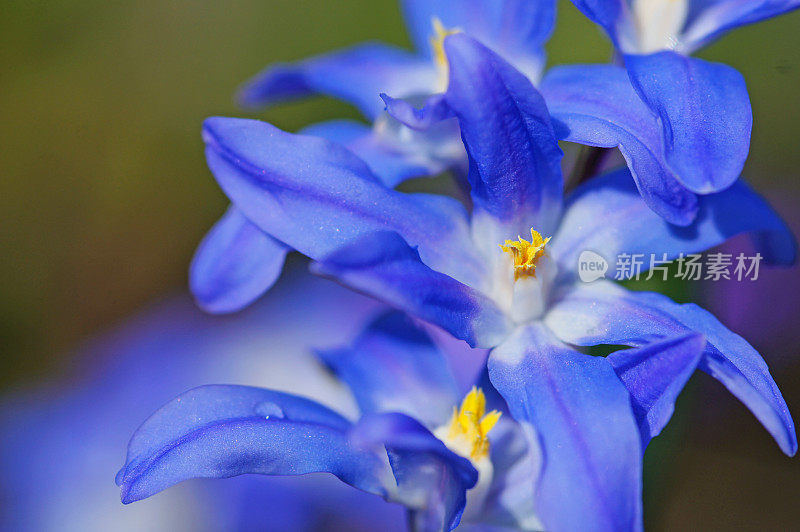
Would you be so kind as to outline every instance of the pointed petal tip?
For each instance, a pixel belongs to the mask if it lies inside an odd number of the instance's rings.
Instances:
[[[778,444],[782,452],[788,457],[794,457],[797,453],[798,449],[798,445],[795,427],[791,415],[787,409],[786,417],[783,421],[783,425],[785,429],[785,433],[782,437],[771,431],[775,440]]]
[[[122,504],[127,505],[145,498],[141,496],[135,496],[132,492],[133,483],[127,474],[129,464],[126,463],[116,475],[115,481],[120,490],[120,500]]]
[[[124,505],[128,505],[139,500],[131,496],[128,490],[124,487],[123,488],[120,497],[121,503]]]
[[[790,441],[786,449],[782,449],[785,454],[789,457],[793,457],[796,455],[798,448],[797,439],[795,434],[794,437]]]
[[[125,464],[117,473],[115,477],[115,483],[116,485],[121,487],[127,468],[127,464]]]

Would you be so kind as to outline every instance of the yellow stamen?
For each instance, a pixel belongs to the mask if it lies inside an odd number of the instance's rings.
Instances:
[[[485,395],[481,389],[473,387],[463,400],[460,409],[455,407],[449,423],[446,437],[448,445],[463,451],[472,460],[478,460],[487,456],[489,451],[489,442],[487,435],[499,420],[501,412],[494,410],[486,414],[486,400]]]
[[[522,277],[535,277],[537,263],[540,258],[545,255],[545,247],[552,237],[543,238],[540,233],[531,228],[531,241],[529,242],[518,236],[518,241],[506,240],[505,243],[500,245],[501,249],[512,256],[514,263],[514,277],[515,281]]]
[[[446,37],[459,33],[463,31],[457,28],[451,29],[446,29],[438,17],[432,17],[432,23],[434,32],[430,38],[430,42],[433,52],[434,59],[439,75],[440,81],[443,81],[445,85],[449,76],[449,65],[444,46],[444,41]]]

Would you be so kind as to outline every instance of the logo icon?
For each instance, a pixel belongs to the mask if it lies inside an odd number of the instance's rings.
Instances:
[[[578,260],[578,275],[581,281],[587,283],[592,282],[600,278],[604,278],[609,266],[605,258],[592,251],[586,250],[580,253]]]

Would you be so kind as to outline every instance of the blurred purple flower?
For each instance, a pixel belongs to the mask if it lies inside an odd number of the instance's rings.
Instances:
[[[7,395],[0,406],[0,530],[70,531],[141,530],[167,531],[268,530],[287,531],[338,530],[401,530],[404,519],[401,509],[369,495],[349,489],[325,475],[271,479],[240,477],[224,484],[200,482],[185,485],[133,507],[122,507],[112,479],[131,431],[151,412],[182,390],[212,381],[263,385],[307,395],[351,413],[355,408],[350,396],[317,361],[310,349],[334,346],[353,337],[365,321],[380,309],[376,302],[306,274],[292,274],[278,285],[271,298],[236,316],[215,319],[200,312],[187,297],[173,298],[148,310],[111,333],[97,339],[79,353],[79,370],[73,382],[64,382]]]

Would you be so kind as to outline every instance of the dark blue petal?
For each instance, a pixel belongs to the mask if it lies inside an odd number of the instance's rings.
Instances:
[[[545,102],[527,78],[478,42],[462,34],[447,37],[445,46],[450,66],[450,80],[446,97],[447,103],[459,120],[462,136],[470,160],[469,177],[475,206],[500,220],[509,230],[508,238],[527,233],[533,227],[540,231],[549,232],[560,212],[563,184],[560,166],[562,153],[558,146]]]
[[[454,115],[458,118],[462,137],[469,159],[468,177],[474,206],[501,224],[500,238],[512,238],[528,232],[532,226],[544,233],[551,233],[560,212],[563,186],[560,163],[562,157],[544,100],[526,77],[491,51],[463,33],[446,37],[445,48],[449,62],[450,79],[447,94],[430,96],[422,109],[416,109],[407,102],[382,95],[387,105],[387,112],[408,127],[424,130]]]
[[[418,50],[429,55],[431,51],[430,39],[433,35],[433,19],[438,18],[446,29],[458,29],[476,38],[503,56],[527,75],[537,79],[544,65],[544,44],[549,38],[555,22],[555,0],[503,0],[497,1],[475,0],[403,0],[402,5],[412,39]]]
[[[412,104],[407,101],[398,98],[394,98],[382,92],[381,96],[386,106],[387,113],[403,124],[410,128],[421,131],[425,131],[429,129],[439,122],[446,120],[455,116],[452,109],[447,103],[446,95],[438,94],[431,96],[424,101],[424,106],[420,109],[415,108]]]
[[[414,509],[415,530],[435,532],[441,530],[452,530],[459,525],[466,502],[466,491],[477,484],[478,472],[468,460],[452,452],[427,429],[414,419],[399,413],[370,414],[362,418],[350,432],[351,440],[355,446],[364,447],[380,444],[386,447],[393,472],[397,481],[398,492],[393,498]]]
[[[464,282],[479,283],[485,269],[472,246],[468,219],[465,211],[456,200],[440,197],[406,195],[386,188],[363,161],[345,147],[320,138],[286,133],[266,123],[253,120],[210,118],[204,124],[207,161],[221,187],[242,212],[263,231],[312,258],[320,258],[353,239],[375,230],[397,230],[410,244],[418,246],[423,260],[432,267],[453,275]]]
[[[345,120],[335,120],[313,125],[304,129],[301,134],[321,137],[344,145],[360,157],[387,187],[393,188],[407,179],[435,175],[447,169],[449,161],[427,157],[424,151],[416,146],[407,146],[398,142],[393,142],[368,126],[357,122]]]
[[[195,253],[190,269],[190,288],[200,307],[211,313],[225,313],[237,311],[251,303],[268,290],[280,276],[288,249],[285,245],[264,233],[249,221],[233,206],[208,233]]]
[[[380,92],[390,92],[399,96],[433,93],[436,81],[436,72],[431,63],[401,49],[378,43],[369,43],[305,60],[299,63],[274,65],[269,67],[244,85],[239,92],[238,99],[241,105],[250,108],[258,108],[284,101],[320,93],[343,99],[358,107],[366,116],[373,118],[381,112],[383,107],[378,96]]]
[[[351,345],[341,348],[317,351],[321,358],[352,391],[362,413],[385,412],[400,412],[421,420],[432,426],[440,423],[448,417],[459,400],[458,386],[443,354],[433,342],[426,332],[413,323],[404,313],[391,312],[378,318]]]
[[[689,20],[681,40],[682,48],[687,53],[706,45],[731,30],[741,26],[754,23],[798,9],[800,5],[800,0],[773,0],[751,1],[719,0],[703,0],[694,2],[689,13]]]
[[[665,158],[660,125],[655,117],[635,92],[624,69],[613,65],[578,65],[552,68],[539,86],[553,117],[556,132],[561,139],[586,145],[602,147],[617,147],[625,158],[641,195],[650,208],[671,223],[685,225],[690,224],[696,214],[697,202],[695,195],[680,184]]]
[[[751,233],[757,248],[767,262],[792,265],[796,254],[796,245],[792,233],[774,210],[742,180],[721,193],[700,197],[700,208],[695,222],[686,228],[670,225],[647,208],[630,181],[627,171],[622,169],[588,181],[569,197],[562,224],[551,243],[550,251],[561,267],[560,274],[577,274],[579,254],[587,249],[603,256],[613,268],[620,254],[644,254],[646,259],[642,271],[648,268],[650,255],[661,261],[664,252],[670,261],[681,254],[697,253],[713,247],[738,234]]]
[[[695,333],[688,334],[650,343],[638,348],[619,350],[606,357],[630,394],[634,414],[638,422],[644,449],[652,438],[658,435],[668,422],[674,410],[674,404],[678,396],[700,361],[706,341],[703,335]]]
[[[706,194],[724,190],[739,177],[748,154],[752,124],[752,111],[744,79],[736,70],[726,65],[684,56],[673,52],[666,51],[648,55],[627,55],[625,61],[632,84],[642,99],[661,121],[666,157],[678,180],[689,189],[699,194]]]
[[[218,385],[195,388],[183,394],[157,411],[136,431],[129,444],[126,463],[117,476],[117,483],[122,489],[122,502],[128,503],[143,499],[181,481],[194,478],[225,478],[247,473],[274,475],[294,475],[315,472],[330,472],[345,482],[368,492],[385,495],[386,466],[379,455],[351,447],[347,436],[352,424],[332,410],[310,400],[275,391],[242,386]]]
[[[510,322],[491,300],[476,290],[440,272],[433,270],[421,261],[419,253],[397,234],[392,232],[376,232],[341,248],[311,267],[317,273],[333,277],[345,284],[441,327],[457,338],[465,340],[473,347],[494,347],[509,333]]]
[[[654,293],[628,291],[610,282],[600,281],[578,287],[560,297],[546,317],[545,322],[562,340],[578,345],[614,344],[640,346],[652,341],[694,331],[705,335],[707,344],[699,367],[717,379],[747,406],[771,434],[786,454],[793,455],[797,449],[797,441],[793,422],[785,402],[764,361],[757,351],[742,338],[726,328],[711,314],[693,304],[679,305],[662,295]]]
[[[544,461],[536,492],[536,507],[546,530],[640,530],[642,526],[641,491],[642,473],[640,437],[632,411],[629,395],[606,359],[581,354],[563,345],[540,324],[521,329],[490,354],[489,369],[492,382],[506,400],[515,419],[524,424],[530,424],[537,433]]]

